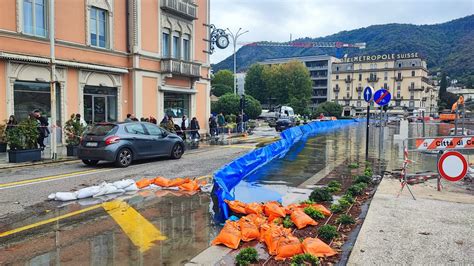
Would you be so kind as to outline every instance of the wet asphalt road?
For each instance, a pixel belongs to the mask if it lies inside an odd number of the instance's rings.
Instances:
[[[0,223],[6,222],[7,218],[13,214],[19,213],[36,204],[44,203],[50,193],[76,190],[86,186],[99,184],[104,181],[114,181],[126,178],[131,178],[137,180],[143,177],[150,177],[163,176],[168,178],[181,177],[195,177],[212,174],[217,169],[241,155],[249,151],[251,149],[235,145],[237,146],[211,146],[189,151],[179,160],[159,159],[138,162],[127,168],[116,168],[111,164],[102,163],[95,167],[85,166],[79,161],[22,168],[0,170]],[[24,184],[12,183],[19,181],[46,178],[52,178],[48,180],[41,179],[31,183]]]

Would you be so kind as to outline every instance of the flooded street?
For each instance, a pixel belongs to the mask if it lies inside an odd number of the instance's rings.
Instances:
[[[218,231],[218,226],[213,226],[210,195],[206,193],[190,193],[168,190],[143,190],[138,193],[103,203],[99,201],[82,201],[55,208],[40,206],[27,213],[22,213],[8,218],[12,222],[0,223],[0,265],[180,265],[189,261],[195,256],[208,247]],[[245,202],[277,200],[288,194],[319,173],[345,162],[363,162],[365,158],[365,123],[356,123],[325,134],[301,140],[282,158],[273,161],[254,172],[236,187],[236,198]],[[402,142],[392,137],[400,132],[396,125],[382,128],[371,127],[369,156],[376,174],[386,170],[399,169],[403,160],[403,147]],[[436,155],[418,154],[412,158],[417,162],[410,171],[419,171],[424,170],[435,171]],[[446,135],[452,125],[426,124],[426,135]],[[421,124],[409,124],[408,136],[422,136]]]

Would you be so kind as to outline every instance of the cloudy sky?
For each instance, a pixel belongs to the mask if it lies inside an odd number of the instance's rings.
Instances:
[[[234,32],[240,28],[250,31],[239,38],[238,42],[265,41],[289,41],[291,33],[294,39],[302,37],[320,37],[332,34],[344,30],[349,30],[377,24],[396,23],[427,24],[439,23],[474,14],[474,0],[336,0],[211,0],[211,23],[222,29],[228,28]],[[211,57],[211,63],[217,63],[231,55],[233,51],[231,43],[228,48],[224,50],[217,49]]]

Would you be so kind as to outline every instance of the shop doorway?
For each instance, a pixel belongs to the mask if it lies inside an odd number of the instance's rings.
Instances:
[[[117,89],[112,87],[105,87],[85,86],[84,91],[84,119],[88,124],[92,124],[100,122],[117,122]]]

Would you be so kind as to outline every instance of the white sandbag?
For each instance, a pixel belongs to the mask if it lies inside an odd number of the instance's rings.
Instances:
[[[213,188],[213,184],[207,184],[205,185],[200,187],[200,189],[202,192],[209,193],[211,192]]]
[[[123,189],[133,184],[135,184],[135,181],[132,179],[125,179],[127,180],[122,180],[114,182],[113,185],[119,189]]]
[[[77,191],[77,198],[80,199],[87,198],[91,197],[100,192],[100,187],[98,186],[93,186],[89,187],[83,188]]]
[[[51,193],[53,194],[48,195],[48,199],[50,200],[54,200],[55,198],[56,193]]]
[[[136,184],[137,183],[135,183],[131,184],[131,185],[124,188],[123,189],[127,192],[131,191],[135,191],[139,190]]]
[[[104,195],[112,194],[117,193],[123,193],[124,191],[123,189],[119,189],[113,185],[108,183],[104,183],[100,186],[99,191],[97,194],[93,195],[93,197],[98,197]]]
[[[77,199],[77,195],[76,192],[58,192],[56,193],[55,194],[55,200],[60,201],[66,201],[75,200]]]

